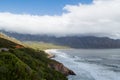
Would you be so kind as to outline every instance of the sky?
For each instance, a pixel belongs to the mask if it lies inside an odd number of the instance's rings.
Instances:
[[[63,7],[68,4],[72,5],[76,5],[80,3],[84,4],[88,4],[92,3],[92,0],[0,0],[0,12],[9,12],[19,14],[24,14],[39,15],[60,15],[64,12]]]
[[[120,9],[119,11],[120,5],[120,0],[0,0],[0,30],[5,30],[7,31],[20,33],[25,34],[43,34],[59,36],[71,36],[76,35],[93,36],[108,37],[117,39],[119,38],[120,40]]]

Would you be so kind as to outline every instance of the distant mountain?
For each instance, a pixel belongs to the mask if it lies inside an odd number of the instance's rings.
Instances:
[[[102,37],[86,36],[81,36],[83,37],[79,36],[74,36],[58,37],[53,36],[41,35],[37,35],[23,34],[13,33],[7,32],[3,32],[8,35],[16,38],[22,41],[40,41],[44,42],[51,43],[64,46],[68,46],[74,48],[120,48],[120,41],[118,38],[117,40],[108,38],[109,37]]]

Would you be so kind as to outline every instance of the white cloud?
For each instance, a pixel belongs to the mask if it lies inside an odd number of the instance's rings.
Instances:
[[[71,5],[67,5],[63,8],[69,13],[64,13],[60,16],[54,15],[56,16],[43,15],[45,16],[35,15],[21,14],[3,13],[1,11],[0,16],[0,29],[2,29],[10,31],[22,33],[38,34],[42,34],[59,35],[63,36],[66,35],[79,35],[77,34],[88,35],[105,36],[116,38],[120,38],[120,9],[119,11],[120,5],[120,0],[94,0],[92,4],[86,5],[88,4]]]

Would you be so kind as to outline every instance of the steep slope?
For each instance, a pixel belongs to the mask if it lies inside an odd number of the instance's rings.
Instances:
[[[0,53],[0,80],[67,80],[66,76],[70,74],[74,74],[73,72],[65,67],[60,63],[56,61],[52,60],[48,58],[47,59],[47,54],[43,51],[37,51],[33,49],[25,47],[17,43],[7,39],[5,39],[5,35],[3,39],[3,37],[0,37],[0,50],[1,48]],[[64,69],[68,71],[66,72],[62,71],[62,72],[57,68],[57,70],[56,71],[56,67],[59,67],[58,65],[62,66],[63,67],[59,69]],[[17,46],[21,46],[23,47],[16,47],[17,44]],[[7,51],[4,49],[8,49]]]
[[[6,35],[1,32],[0,33],[0,38],[4,39],[5,41],[8,40],[10,42],[12,42],[19,45],[24,46],[24,44],[23,44],[18,40],[12,37],[10,37]]]

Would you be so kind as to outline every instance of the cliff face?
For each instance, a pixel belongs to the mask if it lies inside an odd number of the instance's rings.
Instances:
[[[57,62],[53,62],[49,64],[49,67],[56,70],[56,71],[60,72],[66,76],[71,75],[76,75],[73,71],[64,66],[62,63]]]

